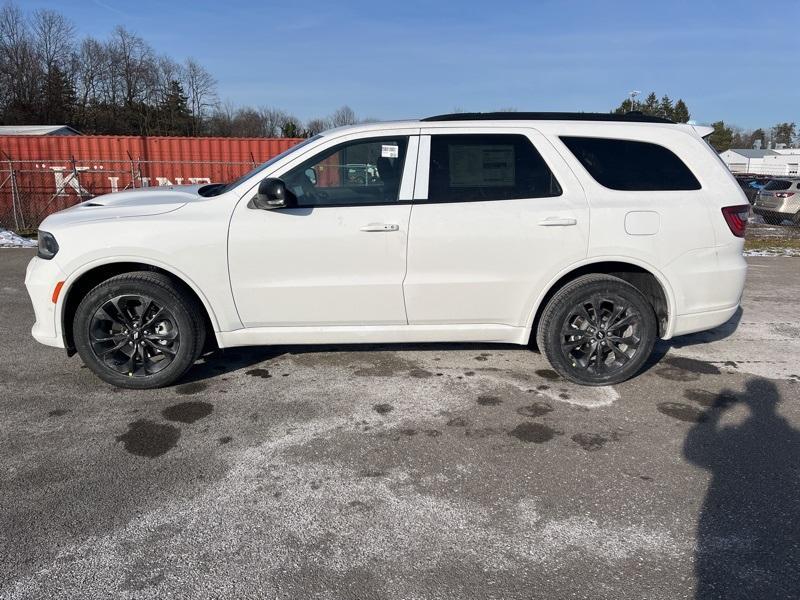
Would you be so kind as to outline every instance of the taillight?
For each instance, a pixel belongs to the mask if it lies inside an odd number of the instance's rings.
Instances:
[[[733,235],[739,237],[744,237],[747,222],[750,212],[750,204],[744,205],[731,206],[722,208],[722,213]]]

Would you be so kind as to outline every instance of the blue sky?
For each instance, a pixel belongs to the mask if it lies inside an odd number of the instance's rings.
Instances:
[[[521,110],[610,110],[633,89],[684,98],[697,122],[724,121],[743,127],[770,126],[779,121],[800,121],[800,80],[798,76],[797,27],[800,22],[800,0],[746,1],[735,0],[703,1],[508,1],[419,2],[414,0],[295,2],[176,0],[22,0],[23,9],[53,8],[72,18],[81,33],[102,38],[120,23],[147,39],[156,50],[179,60],[193,55],[217,77],[220,98],[241,105],[281,107],[303,119],[325,115],[346,103],[360,116],[386,119],[419,117],[455,109],[482,110],[515,107]]]

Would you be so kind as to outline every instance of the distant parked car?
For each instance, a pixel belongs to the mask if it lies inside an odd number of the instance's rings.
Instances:
[[[753,211],[771,222],[779,224],[788,219],[795,224],[800,226],[800,177],[786,178],[778,178],[770,180],[758,194],[754,202]]]
[[[740,186],[744,192],[750,204],[754,204],[754,203],[759,191],[772,179],[768,176],[748,175],[750,174],[744,175],[737,174],[735,177]]]

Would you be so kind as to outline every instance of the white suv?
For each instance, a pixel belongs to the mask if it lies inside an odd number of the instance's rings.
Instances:
[[[737,310],[744,283],[743,235],[749,207],[740,187],[703,138],[711,128],[677,124],[639,114],[481,113],[437,116],[417,121],[366,124],[332,130],[307,140],[231,183],[128,191],[100,197],[48,217],[41,225],[38,256],[29,264],[26,281],[37,318],[32,333],[39,342],[76,352],[101,379],[121,387],[146,388],[167,385],[182,376],[209,344],[222,348],[268,344],[339,344],[369,342],[462,342],[535,343],[561,375],[581,384],[602,385],[624,381],[642,368],[656,340],[712,328],[726,322]]]

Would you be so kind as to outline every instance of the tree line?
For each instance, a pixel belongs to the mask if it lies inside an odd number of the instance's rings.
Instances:
[[[10,1],[0,7],[0,121],[4,124],[65,124],[87,134],[264,137],[308,137],[331,127],[359,122],[352,108],[344,106],[328,116],[311,119],[304,123],[289,112],[271,107],[237,107],[219,100],[214,76],[197,61],[191,58],[179,63],[168,56],[160,55],[141,37],[119,25],[105,40],[89,36],[79,40],[74,26],[62,13],[45,9],[27,13]]]
[[[351,108],[343,106],[327,116],[302,121],[290,112],[268,106],[238,107],[219,99],[216,80],[208,70],[191,57],[180,63],[168,56],[160,55],[141,37],[121,26],[116,27],[104,40],[89,36],[78,39],[74,25],[62,14],[52,10],[42,9],[27,13],[9,0],[0,9],[0,122],[4,124],[65,124],[87,134],[253,137],[309,137],[329,128],[372,120],[358,118]],[[790,145],[797,142],[795,123],[780,123],[768,129],[742,130],[718,121],[709,142],[720,152],[732,147],[750,147],[759,139],[763,148],[776,144]],[[627,98],[612,113],[636,111],[685,123],[692,118],[684,99],[673,100],[666,94],[660,98],[652,91],[642,100]]]
[[[752,148],[757,145],[758,140],[761,149],[781,147],[797,147],[800,141],[797,136],[797,130],[795,122],[782,122],[766,129],[759,128],[752,130],[741,129],[735,126],[726,125],[724,121],[718,121],[711,124],[714,128],[714,132],[709,137],[709,141],[715,149],[721,152],[733,148]]]
[[[665,94],[659,99],[655,92],[650,92],[646,98],[642,101],[631,98],[625,99],[613,112],[617,114],[623,114],[629,112],[640,112],[644,114],[668,119],[678,123],[685,123],[689,121],[691,117],[687,106],[683,99],[679,99],[673,103],[670,97]]]
[[[766,129],[760,128],[749,130],[728,125],[723,121],[718,121],[711,124],[715,131],[708,138],[709,142],[717,151],[722,152],[731,148],[753,148],[758,139],[763,150],[781,144],[787,147],[800,144],[797,134],[796,124],[792,122],[778,123],[772,127]],[[634,98],[625,99],[612,113],[622,114],[632,111],[637,111],[647,115],[655,116],[669,119],[677,123],[687,123],[691,119],[691,115],[685,102],[681,98],[674,102],[665,94],[659,99],[655,92],[650,92],[643,101],[639,101]]]

